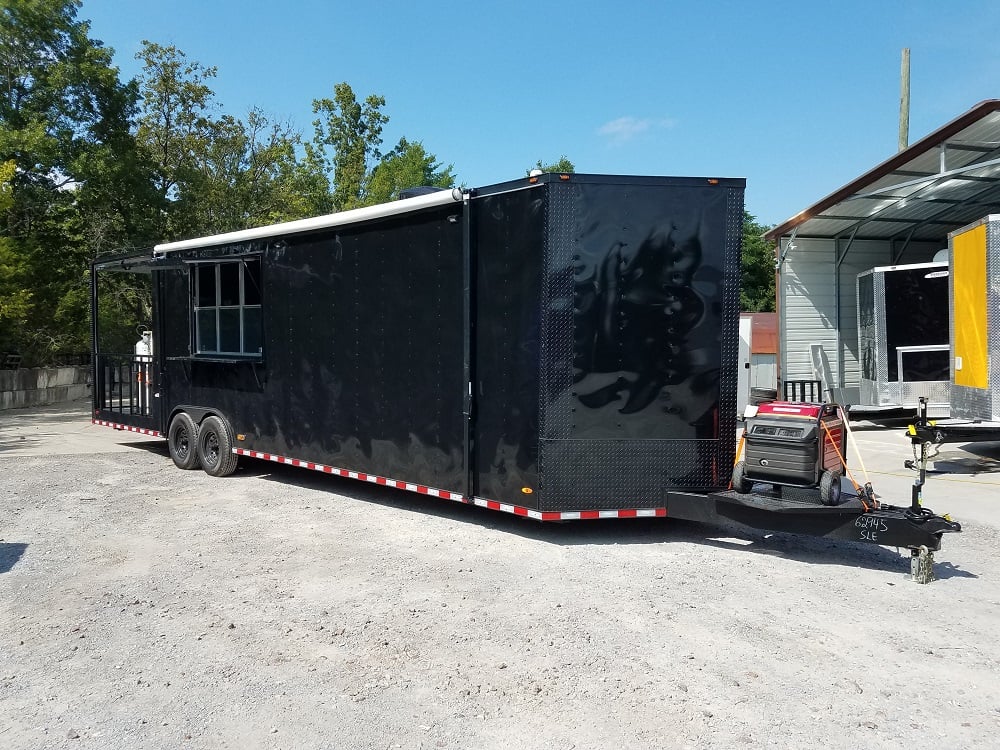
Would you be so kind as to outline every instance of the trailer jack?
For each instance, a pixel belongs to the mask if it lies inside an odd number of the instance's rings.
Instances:
[[[916,524],[927,521],[940,525],[941,521],[952,527],[943,529],[949,531],[961,531],[960,525],[951,521],[947,515],[939,517],[922,507],[922,489],[926,482],[928,460],[932,457],[928,448],[934,444],[940,444],[942,437],[927,416],[927,397],[920,397],[917,416],[914,424],[909,425],[907,432],[912,445],[914,458],[904,462],[904,466],[917,471],[911,490],[911,504],[906,513]],[[934,580],[933,567],[933,550],[924,545],[916,548],[911,547],[911,576],[916,583],[928,583]]]

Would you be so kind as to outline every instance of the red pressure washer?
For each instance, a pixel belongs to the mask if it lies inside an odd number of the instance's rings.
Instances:
[[[753,482],[760,482],[772,485],[819,489],[820,500],[825,506],[841,504],[841,480],[846,470],[847,426],[841,408],[836,404],[798,403],[773,401],[757,405],[755,414],[747,417],[732,476],[732,489],[742,494],[751,493]],[[876,505],[870,484],[860,487],[851,477],[852,481],[863,504],[866,498]],[[745,448],[744,455],[740,461],[740,448]]]

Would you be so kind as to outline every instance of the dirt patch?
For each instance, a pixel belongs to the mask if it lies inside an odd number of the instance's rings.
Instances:
[[[61,456],[0,456],[0,744],[7,748],[79,747],[328,748],[804,748],[993,747],[1000,727],[1000,667],[996,651],[998,530],[990,525],[967,524],[963,535],[946,538],[932,586],[910,583],[908,556],[889,549],[651,519],[545,525],[469,507],[250,460],[228,480],[175,469],[157,442],[125,451]]]

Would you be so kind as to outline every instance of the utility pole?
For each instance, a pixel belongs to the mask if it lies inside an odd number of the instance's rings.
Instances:
[[[901,90],[898,145],[898,150],[902,151],[908,147],[909,112],[910,104],[910,49],[905,47],[902,51],[901,70]]]

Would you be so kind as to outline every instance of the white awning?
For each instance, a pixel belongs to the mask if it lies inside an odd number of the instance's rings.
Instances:
[[[232,244],[270,237],[294,234],[383,218],[462,201],[465,195],[461,189],[456,188],[415,197],[316,217],[209,236],[159,244],[154,247],[154,256],[172,252],[197,248]]]

